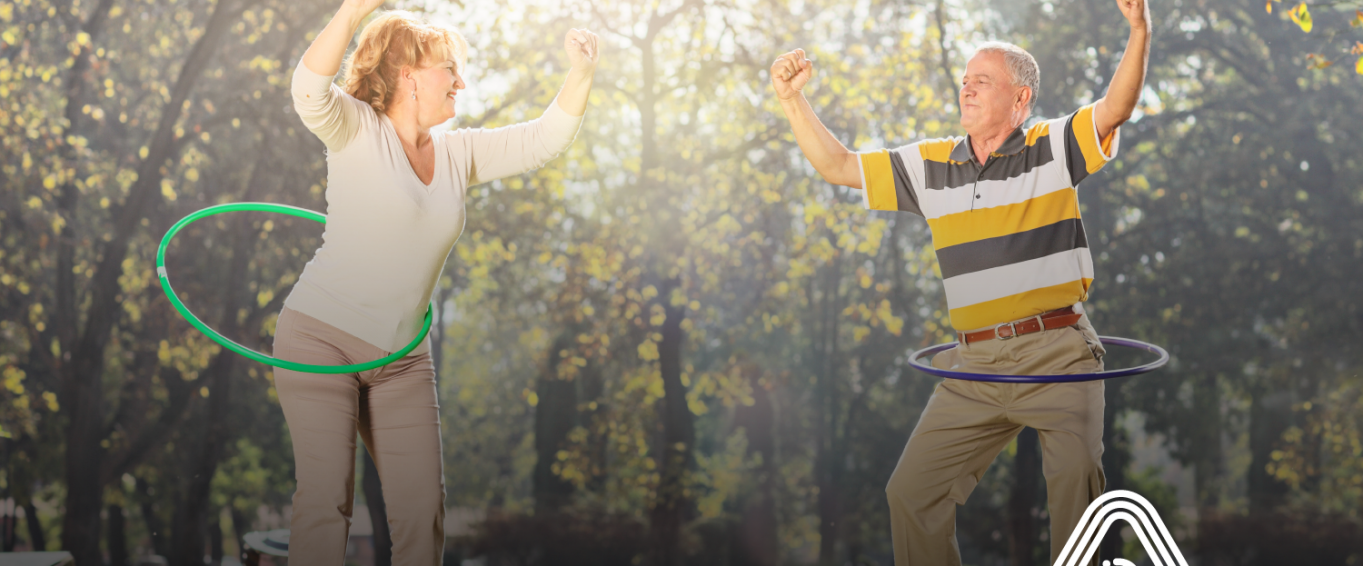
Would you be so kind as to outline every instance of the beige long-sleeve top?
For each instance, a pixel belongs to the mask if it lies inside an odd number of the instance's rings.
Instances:
[[[543,165],[571,145],[582,119],[566,114],[554,100],[539,119],[497,129],[459,129],[432,136],[436,158],[434,177],[429,185],[423,184],[414,172],[390,119],[332,84],[334,77],[315,74],[300,61],[292,77],[293,104],[304,124],[323,141],[327,149],[326,221],[322,242],[283,304],[353,335],[388,352],[396,352],[416,338],[446,260],[465,225],[465,200],[468,186],[522,173]],[[428,339],[412,353],[429,352]]]

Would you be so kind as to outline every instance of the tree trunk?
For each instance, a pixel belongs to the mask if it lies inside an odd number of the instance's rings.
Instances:
[[[576,424],[577,395],[575,382],[557,377],[557,369],[563,359],[562,352],[572,346],[573,333],[565,330],[551,345],[546,364],[537,380],[536,388],[538,400],[535,410],[535,446],[537,458],[533,476],[533,490],[536,514],[560,510],[571,501],[573,485],[556,475],[551,467],[557,461],[557,453],[565,444],[569,432]]]
[[[213,513],[210,511],[207,527],[207,531],[210,550],[209,549],[210,564],[214,566],[221,566],[224,555],[223,533],[219,517],[221,513]]]
[[[103,560],[99,542],[103,487],[99,482],[100,468],[103,463],[104,448],[100,446],[104,423],[103,406],[102,363],[89,360],[103,355],[76,356],[61,405],[70,415],[67,438],[65,483],[68,489],[61,533],[63,548],[72,553],[77,564],[101,564]]]
[[[757,470],[756,488],[743,503],[732,564],[752,566],[777,566],[779,556],[778,523],[775,502],[775,483],[777,475],[774,434],[775,417],[770,395],[765,387],[758,383],[756,367],[744,368],[752,386],[754,404],[750,407],[740,406],[735,409],[734,427],[744,429],[748,444],[749,455],[760,458],[761,463]]]
[[[1272,388],[1259,391],[1253,395],[1249,413],[1249,438],[1251,461],[1247,475],[1249,510],[1251,515],[1270,513],[1285,503],[1289,492],[1288,485],[1276,479],[1267,472],[1267,465],[1272,461],[1272,453],[1290,424],[1291,403],[1290,392],[1285,387],[1281,389]],[[1271,385],[1278,380],[1269,379]]]
[[[607,478],[603,471],[607,469],[609,457],[608,451],[609,445],[608,438],[609,434],[602,425],[601,419],[607,414],[607,401],[604,397],[605,383],[601,369],[597,364],[589,362],[580,375],[580,398],[590,404],[579,415],[579,421],[587,426],[590,434],[587,449],[592,468],[584,488],[590,492],[599,492],[605,489]],[[589,403],[595,401],[595,408]]]
[[[662,285],[658,295],[666,317],[661,329],[662,340],[658,346],[660,370],[664,393],[661,403],[663,445],[658,450],[657,463],[660,479],[650,517],[650,532],[651,540],[648,563],[652,566],[675,566],[681,561],[680,532],[691,503],[690,498],[685,492],[685,482],[692,460],[695,440],[694,419],[686,399],[686,389],[681,380],[681,353],[684,333],[680,325],[685,314],[681,307],[671,305],[669,299],[680,281],[671,278]]]
[[[172,533],[171,554],[167,557],[170,564],[201,564],[205,555],[203,535],[207,529],[212,480],[228,443],[235,435],[228,423],[231,377],[236,358],[236,353],[224,350],[211,363],[206,373],[210,378],[208,405],[203,439],[190,460],[181,492],[182,496],[175,509],[175,528]]]
[[[250,524],[244,512],[233,506],[230,509],[233,527],[233,534],[235,538],[238,551],[237,560],[245,560],[244,544],[244,535],[250,531]]]
[[[362,487],[373,530],[374,566],[391,566],[392,560],[392,544],[391,535],[387,521],[386,506],[383,496],[381,482],[376,465],[367,446],[363,453],[363,470]]]
[[[51,361],[60,379],[60,404],[70,417],[66,433],[65,484],[67,489],[62,528],[62,547],[71,552],[77,564],[100,564],[103,560],[100,544],[100,513],[105,478],[106,450],[100,445],[110,428],[105,421],[103,375],[106,346],[121,314],[121,286],[118,280],[133,236],[159,189],[163,165],[179,147],[173,135],[184,104],[215,52],[238,9],[237,2],[222,0],[215,7],[203,35],[196,41],[174,84],[155,133],[147,145],[148,157],[138,166],[138,176],[126,199],[114,214],[117,219],[91,280],[89,302],[85,327],[77,330],[73,305],[80,304],[73,293],[57,297],[57,313],[65,317],[55,319],[51,335],[67,340],[61,344],[61,356]]]
[[[1220,500],[1221,456],[1221,397],[1217,375],[1203,375],[1193,377],[1193,415],[1198,419],[1197,426],[1189,432],[1194,473],[1194,480],[1199,519],[1205,519],[1219,507]]]
[[[1009,566],[1034,566],[1036,550],[1039,540],[1037,525],[1038,521],[1036,514],[1039,510],[1038,484],[1040,480],[1039,472],[1041,465],[1038,449],[1039,441],[1037,432],[1028,426],[1020,432],[1016,439],[1016,455],[1014,461],[1013,483],[1007,506],[1008,538],[1010,559]]]
[[[156,555],[164,557],[168,556],[168,538],[164,526],[156,512],[150,490],[150,485],[142,477],[136,477],[136,490],[140,504],[140,508],[144,523],[151,541],[153,551]]]
[[[31,500],[24,505],[30,545],[33,551],[46,551],[46,537],[42,527],[41,522],[38,516],[36,507]]]
[[[73,362],[71,354],[79,333],[78,298],[73,272],[79,192],[73,179],[64,183],[55,202],[58,211],[66,222],[56,241],[57,266],[54,293],[54,315],[51,333],[61,346],[62,355],[52,361],[56,374],[65,378],[60,380],[61,404],[70,416],[67,438],[66,471],[67,500],[64,511],[62,533],[63,547],[72,552],[78,564],[97,564],[103,561],[99,548],[100,526],[99,514],[102,503],[102,486],[98,480],[104,450],[99,444],[104,431],[103,407],[102,366],[104,340],[97,341],[98,352],[78,352]],[[68,74],[65,116],[71,128],[80,123],[82,102],[89,79],[86,75],[91,65],[92,41],[80,49]],[[101,31],[113,1],[103,0],[95,8],[90,19],[81,25],[81,31],[96,37]],[[60,152],[65,162],[73,164],[77,163],[76,146],[64,143]]]
[[[0,552],[13,552],[17,541],[17,513],[11,505],[3,503],[0,504],[0,523]]]
[[[839,322],[842,306],[840,287],[841,256],[835,256],[823,269],[822,283],[823,289],[817,303],[815,345],[813,349],[818,357],[815,365],[818,438],[815,462],[815,479],[818,490],[819,535],[819,562],[820,566],[834,566],[837,562],[836,550],[840,538],[842,502],[841,486],[846,453],[839,429],[842,422],[842,400],[839,394],[838,383],[842,361],[839,342]]]
[[[108,505],[107,510],[107,547],[111,566],[129,566],[129,557],[127,547],[126,520],[123,507],[119,505]]]
[[[173,564],[201,564],[204,556],[204,533],[210,520],[209,507],[212,480],[228,445],[237,435],[237,429],[230,422],[232,384],[238,355],[224,348],[211,361],[203,373],[208,383],[207,410],[203,420],[203,435],[199,443],[191,450],[186,477],[175,512],[176,522],[169,561]],[[244,280],[248,267],[250,239],[246,230],[238,230],[227,274],[227,289],[245,289]],[[223,304],[219,326],[226,335],[238,335],[242,329],[235,316],[243,302],[240,294],[229,294]]]

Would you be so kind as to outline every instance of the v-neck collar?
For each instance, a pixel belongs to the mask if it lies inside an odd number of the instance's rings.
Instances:
[[[431,139],[433,155],[433,169],[430,183],[422,182],[402,146],[402,140],[398,135],[390,117],[385,113],[379,113],[387,132],[396,141],[398,153],[407,172],[416,183],[428,194],[436,185],[441,171],[440,148],[440,140],[442,136],[431,134]]]

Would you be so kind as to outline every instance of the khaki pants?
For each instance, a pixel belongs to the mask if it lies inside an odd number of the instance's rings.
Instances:
[[[444,543],[444,491],[439,421],[434,368],[428,351],[422,354],[411,354],[387,366],[355,374],[313,374],[275,368],[274,381],[291,436],[295,459],[297,484],[290,527],[290,563],[305,566],[341,566],[344,562],[353,505],[356,435],[357,429],[379,470],[392,540],[394,566],[433,566],[441,563]],[[273,355],[285,360],[318,365],[358,364],[392,354],[307,315],[285,307],[278,318]]]
[[[1087,506],[1105,490],[1105,479],[1101,465],[1104,399],[1104,382],[1032,384],[993,383],[946,379],[937,386],[910,438],[887,487],[896,566],[960,566],[961,558],[955,535],[956,506],[964,503],[996,456],[1026,425],[1037,429],[1043,456],[1043,471],[1047,486],[1052,563],[1056,558]],[[933,360],[934,367],[979,373],[1027,375],[1101,372],[1103,349],[1086,316],[1075,326],[1025,335],[1013,339],[981,341],[945,352]]]

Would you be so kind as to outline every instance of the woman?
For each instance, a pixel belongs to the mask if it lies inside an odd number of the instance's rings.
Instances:
[[[327,214],[323,243],[291,292],[277,321],[274,353],[282,359],[317,365],[355,364],[384,357],[415,340],[445,260],[463,228],[467,187],[542,166],[572,142],[584,112],[598,56],[596,35],[583,30],[569,30],[564,43],[572,67],[557,97],[538,120],[493,130],[463,129],[432,135],[430,128],[455,117],[455,98],[462,88],[467,45],[454,30],[425,23],[408,13],[387,12],[368,24],[348,65],[344,90],[332,84],[354,32],[382,0],[346,0],[304,55],[293,76],[292,95],[302,122],[326,144],[328,165]],[[297,484],[291,525],[290,560],[303,565],[341,565],[344,559],[353,500],[355,434],[358,429],[380,472],[393,546],[393,565],[436,565],[442,560],[444,493],[435,375],[428,338],[400,361],[358,374],[324,375],[276,369],[273,377],[294,446]]]

